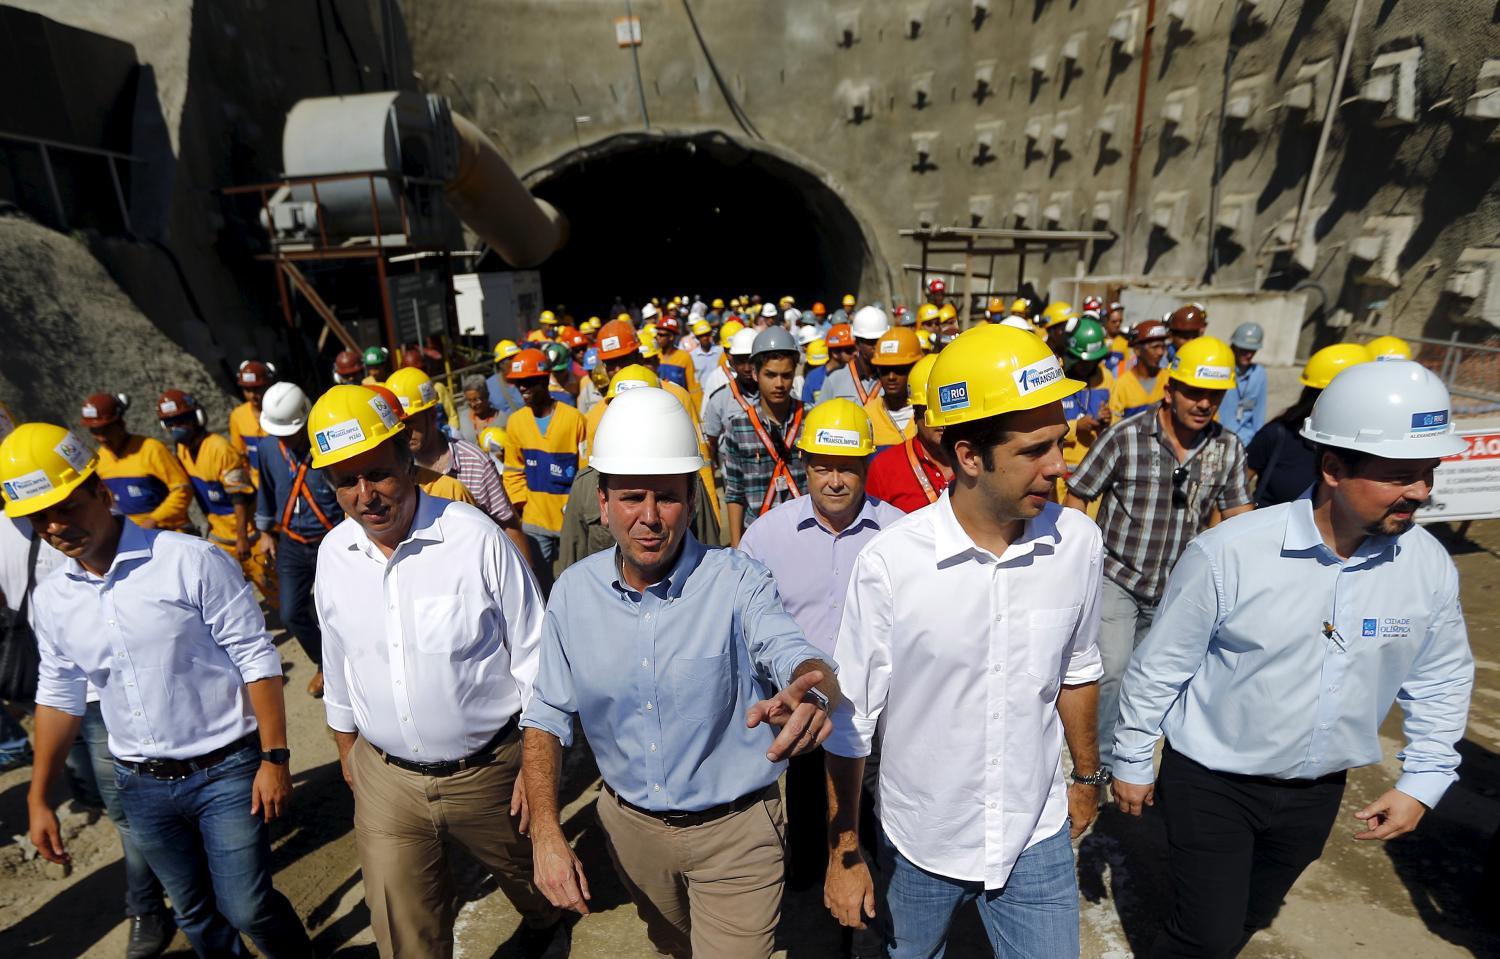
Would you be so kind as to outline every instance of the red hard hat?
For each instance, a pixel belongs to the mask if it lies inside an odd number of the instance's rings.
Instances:
[[[1207,324],[1206,311],[1197,304],[1189,304],[1178,308],[1169,317],[1168,325],[1173,330],[1203,330]]]
[[[661,318],[656,325],[658,330],[668,332],[677,333],[681,331],[681,324],[677,317],[669,314]]]
[[[939,278],[935,278],[929,282],[928,289],[930,293],[940,293],[945,292],[946,288],[945,282]]]
[[[161,394],[156,405],[158,416],[161,420],[169,420],[199,410],[199,404],[193,396],[183,391],[175,389],[168,389]]]
[[[535,349],[523,349],[510,358],[505,373],[505,378],[508,382],[548,376],[550,372],[550,363],[547,357],[542,351]]]
[[[237,385],[243,388],[265,388],[276,381],[276,369],[270,364],[253,360],[248,360],[241,363],[237,372],[236,379]]]
[[[425,369],[425,358],[423,352],[420,348],[413,346],[409,346],[402,351],[401,368],[410,368]]]
[[[1151,339],[1164,339],[1168,337],[1169,331],[1165,323],[1159,320],[1145,320],[1136,326],[1132,333],[1133,341],[1138,343]]]
[[[336,355],[334,362],[334,370],[337,375],[347,377],[358,375],[364,369],[360,354],[351,350],[345,350]]]
[[[84,426],[91,429],[105,426],[120,420],[128,407],[128,400],[123,394],[97,393],[87,397],[81,409],[81,421]]]
[[[1096,296],[1090,296],[1085,298],[1082,304],[1082,312],[1097,311],[1101,311],[1104,305],[1102,299]]]
[[[856,345],[851,325],[845,323],[839,323],[831,326],[825,338],[827,346],[831,349],[852,347]]]

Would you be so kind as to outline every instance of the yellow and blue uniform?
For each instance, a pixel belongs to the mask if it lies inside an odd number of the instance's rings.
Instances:
[[[1108,341],[1109,351],[1104,360],[1104,366],[1112,374],[1118,374],[1122,368],[1126,367],[1132,357],[1132,352],[1128,340],[1125,336],[1117,334]]]
[[[886,406],[884,394],[878,393],[869,397],[864,406],[872,424],[876,454],[890,447],[897,446],[916,435],[915,415],[910,419],[904,429],[898,429]]]
[[[99,448],[98,474],[110,491],[119,510],[134,522],[148,521],[161,530],[184,530],[190,527],[188,511],[192,496],[192,485],[183,467],[161,441],[133,434],[128,437],[123,455],[117,456],[104,445]]]
[[[555,402],[544,432],[529,406],[513,413],[506,424],[505,468],[503,477],[506,492],[513,504],[521,504],[522,525],[551,536],[558,535],[562,527],[563,511],[575,476],[587,463],[585,418],[574,407]]]
[[[1135,366],[1131,365],[1116,376],[1109,404],[1117,420],[1132,416],[1163,399],[1166,376],[1165,366],[1160,370],[1149,388],[1134,372]]]
[[[235,513],[235,497],[245,497],[252,508],[256,491],[245,455],[235,448],[229,440],[219,434],[206,434],[195,457],[185,445],[179,444],[176,453],[188,476],[199,504],[208,521],[208,539],[235,558],[247,580],[255,585],[268,605],[274,609],[279,607],[279,587],[275,569],[267,552],[254,548],[245,559],[239,559],[237,547],[238,525]],[[247,516],[247,536],[252,542],[260,535]]]
[[[701,408],[702,396],[697,380],[691,355],[674,345],[661,351],[659,365],[656,371],[663,383],[674,383],[688,392],[693,408]]]
[[[248,462],[252,486],[258,485],[260,464],[259,455],[259,447],[266,434],[260,424],[258,415],[248,401],[234,408],[229,417],[229,440],[232,446],[244,454]]]

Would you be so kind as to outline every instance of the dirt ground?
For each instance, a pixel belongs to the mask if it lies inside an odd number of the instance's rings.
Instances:
[[[1478,669],[1460,779],[1416,834],[1385,845],[1355,843],[1353,813],[1395,781],[1400,730],[1396,718],[1385,723],[1386,761],[1351,773],[1344,813],[1320,861],[1300,879],[1271,929],[1257,936],[1243,954],[1252,959],[1321,959],[1346,956],[1427,957],[1500,956],[1500,928],[1493,905],[1500,900],[1500,552],[1500,522],[1475,523],[1464,538],[1439,527],[1461,572],[1463,601]],[[342,782],[320,704],[302,691],[309,675],[307,661],[294,642],[279,647],[289,667],[287,693],[296,788],[293,813],[275,828],[276,882],[309,927],[319,956],[375,956],[353,845],[351,796]],[[25,797],[28,769],[0,775],[0,957],[117,957],[123,954],[127,930],[122,921],[123,869],[115,833],[107,821],[79,811],[65,817],[74,864],[70,875],[25,855]],[[1083,957],[1120,959],[1148,949],[1165,909],[1164,837],[1158,816],[1130,822],[1108,809],[1077,846],[1083,915]],[[599,786],[588,753],[576,749],[569,758],[564,787],[566,829],[591,872],[594,912],[576,926],[571,955],[580,959],[644,959],[655,954],[607,861],[593,807]],[[508,944],[518,917],[481,868],[466,864],[459,879],[464,904],[455,930],[459,959],[498,959],[515,954]],[[808,959],[838,956],[839,932],[814,891],[788,896],[779,935],[779,956]],[[964,959],[988,955],[976,916],[967,909],[948,955]],[[180,935],[169,955],[192,954]]]

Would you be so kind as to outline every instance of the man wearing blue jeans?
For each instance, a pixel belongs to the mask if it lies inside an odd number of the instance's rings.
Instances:
[[[96,687],[114,761],[112,773],[132,836],[173,901],[182,929],[200,956],[246,956],[242,931],[268,959],[311,955],[309,939],[290,903],[272,887],[269,822],[283,813],[291,793],[280,663],[250,585],[227,553],[196,537],[141,527],[111,512],[112,495],[97,476],[97,456],[63,428],[37,422],[19,427],[0,446],[0,474],[7,516],[30,516],[36,531],[69,560],[35,589],[33,604],[40,662],[36,712],[36,761],[28,798],[31,840],[43,857],[56,863],[69,861],[47,792],[83,722],[88,684]]]

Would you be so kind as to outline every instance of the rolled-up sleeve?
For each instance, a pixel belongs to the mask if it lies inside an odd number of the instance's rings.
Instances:
[[[35,702],[39,705],[47,706],[74,716],[83,716],[86,710],[87,678],[83,670],[59,649],[54,639],[54,628],[50,617],[39,606],[33,606],[34,631],[38,647],[40,661]]]
[[[223,648],[239,670],[242,680],[247,683],[283,675],[281,659],[274,647],[252,587],[234,561],[222,550],[205,544],[202,550],[202,575],[199,581],[199,608],[202,619],[217,645]]]
[[[839,668],[840,688],[844,698],[832,713],[832,732],[823,747],[834,755],[852,758],[868,756],[871,751],[876,729],[885,706],[891,678],[891,638],[894,596],[888,571],[879,555],[867,549],[857,557],[847,589],[843,614],[835,643],[834,656]]]
[[[1447,587],[1436,606],[1440,611],[1429,626],[1423,646],[1396,698],[1404,714],[1403,729],[1408,743],[1398,755],[1403,769],[1395,788],[1432,808],[1458,776],[1459,754],[1454,746],[1464,733],[1474,678],[1474,664],[1459,600],[1457,573],[1450,570]]]
[[[742,587],[743,602],[739,614],[746,644],[752,659],[765,674],[773,677],[778,688],[788,686],[797,667],[809,660],[824,658],[822,652],[807,641],[801,629],[784,607],[770,571],[758,562],[753,562]]]
[[[579,711],[571,665],[563,645],[560,618],[566,591],[564,581],[560,580],[553,589],[547,609],[542,619],[537,655],[537,666],[529,701],[525,706],[520,725],[550,733],[564,746],[570,746],[573,738],[573,717]]]

